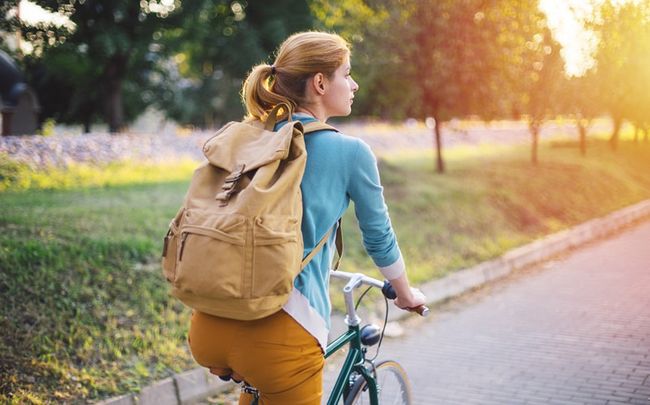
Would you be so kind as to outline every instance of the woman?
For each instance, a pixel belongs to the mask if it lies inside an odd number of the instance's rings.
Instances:
[[[281,311],[260,320],[244,321],[221,318],[194,311],[189,334],[191,351],[197,362],[223,378],[244,379],[259,390],[261,404],[321,404],[324,355],[330,325],[329,274],[335,232],[332,232],[326,245],[296,278],[290,298]],[[305,138],[308,159],[301,185],[303,200],[302,230],[305,253],[309,253],[337,222],[352,200],[362,233],[364,246],[383,275],[391,281],[397,293],[396,305],[404,309],[416,307],[425,303],[424,296],[417,290],[409,287],[404,264],[389,218],[383,197],[375,157],[363,141],[328,130],[308,134]],[[244,84],[243,95],[249,119],[265,120],[269,111],[278,104],[285,103],[293,107],[293,118],[305,123],[316,120],[326,122],[330,117],[349,116],[357,84],[350,75],[350,52],[347,42],[337,35],[319,32],[304,32],[290,36],[280,47],[273,65],[261,64],[253,68]],[[239,404],[250,404],[250,395],[242,394]]]

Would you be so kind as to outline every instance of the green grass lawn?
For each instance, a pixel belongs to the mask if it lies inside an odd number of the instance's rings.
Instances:
[[[89,182],[102,187],[83,187],[89,183],[72,170],[55,174],[59,180],[49,180],[48,173],[38,173],[41,182],[30,182],[30,172],[6,160],[0,166],[0,179],[7,189],[0,194],[1,217],[0,222],[0,329],[0,402],[33,403],[96,399],[136,390],[153,381],[194,366],[184,341],[190,312],[168,296],[158,263],[162,237],[169,221],[182,201],[191,169],[187,162],[163,167],[114,165],[100,169],[104,179]],[[412,152],[383,157],[380,164],[387,202],[412,281],[418,284],[495,257],[516,246],[650,197],[650,145],[623,142],[616,153],[610,152],[605,141],[592,141],[586,158],[579,157],[575,143],[554,143],[542,145],[539,166],[530,165],[528,147],[501,147],[453,150],[446,154],[449,172],[442,176],[433,173],[432,151]],[[344,220],[346,248],[342,269],[379,275],[363,252],[353,213],[349,210]],[[340,304],[340,294],[333,294],[334,302]]]

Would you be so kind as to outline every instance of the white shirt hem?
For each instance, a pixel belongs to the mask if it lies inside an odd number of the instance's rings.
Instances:
[[[287,302],[283,307],[284,311],[288,313],[293,318],[309,333],[316,339],[324,354],[325,353],[329,331],[326,322],[311,306],[308,300],[298,289],[294,287]]]

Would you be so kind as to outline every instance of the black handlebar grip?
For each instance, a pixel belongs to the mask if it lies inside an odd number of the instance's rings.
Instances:
[[[393,300],[397,298],[397,295],[394,289],[391,284],[388,280],[384,280],[384,285],[382,288],[382,292],[386,298]]]

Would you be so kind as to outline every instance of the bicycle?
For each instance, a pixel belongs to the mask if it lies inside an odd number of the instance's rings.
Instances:
[[[343,279],[348,281],[343,290],[346,308],[345,322],[348,326],[348,330],[329,344],[326,349],[325,358],[329,357],[334,353],[346,346],[350,347],[340,372],[328,399],[327,405],[337,405],[342,398],[345,405],[368,404],[372,405],[395,404],[412,404],[410,383],[405,371],[396,361],[390,360],[375,362],[384,334],[388,316],[388,299],[396,299],[396,294],[389,281],[380,281],[359,273],[349,273],[341,271],[329,271],[332,277]],[[385,298],[386,306],[385,322],[382,329],[372,324],[368,324],[360,328],[361,320],[357,313],[356,309],[367,292],[373,287],[380,288]],[[244,383],[242,390],[254,396],[251,405],[257,405],[259,399],[257,390],[253,387]],[[352,292],[363,285],[369,286],[362,294],[355,305]],[[378,344],[377,351],[374,357],[370,359],[366,358],[368,347]],[[429,309],[425,306],[421,306],[413,310],[423,316],[427,316]]]

